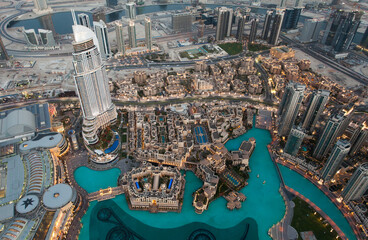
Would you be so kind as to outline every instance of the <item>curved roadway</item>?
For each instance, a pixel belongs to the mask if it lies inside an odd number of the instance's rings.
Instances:
[[[18,12],[18,13],[11,15],[3,19],[0,23],[0,35],[5,38],[13,42],[19,43],[21,44],[25,44],[27,43],[23,40],[17,39],[8,34],[6,30],[8,25],[13,19],[30,11],[31,10],[25,10],[21,9],[21,8],[24,3],[25,2],[19,2],[15,7],[15,8]]]

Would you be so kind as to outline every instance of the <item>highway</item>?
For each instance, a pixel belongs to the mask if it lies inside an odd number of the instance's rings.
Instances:
[[[9,23],[11,21],[15,18],[28,12],[30,11],[28,10],[22,10],[21,8],[24,3],[25,2],[19,2],[15,7],[15,9],[19,12],[15,14],[7,17],[3,19],[0,23],[0,35],[5,38],[13,42],[19,43],[21,44],[25,44],[27,43],[23,40],[17,39],[9,35],[6,30]]]
[[[313,50],[312,47],[306,47],[299,43],[283,35],[280,35],[281,39],[285,42],[292,45],[292,47],[294,47],[299,49],[305,53],[320,61],[338,71],[346,75],[363,84],[366,85],[368,84],[368,78],[365,76],[351,69],[344,66],[325,56]]]

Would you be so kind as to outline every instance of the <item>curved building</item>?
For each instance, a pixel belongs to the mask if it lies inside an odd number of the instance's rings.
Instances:
[[[29,141],[22,143],[19,147],[20,152],[24,154],[28,153],[32,150],[41,149],[48,149],[52,152],[56,153],[56,155],[61,156],[67,152],[69,148],[69,144],[68,143],[62,134],[55,132],[52,132],[48,133],[39,133],[36,137]]]
[[[115,106],[111,100],[105,66],[101,58],[98,40],[94,32],[87,27],[76,24],[75,14],[74,19],[73,31],[74,35],[73,50],[73,64],[75,73],[74,78],[77,89],[80,102],[84,117],[83,122],[83,137],[86,144],[94,144],[98,142],[98,133],[100,129],[115,122],[117,117],[117,114]]]
[[[70,186],[67,184],[61,183],[63,184],[58,184],[53,186],[49,188],[44,192],[43,197],[42,199],[43,203],[47,209],[53,210],[61,208],[65,206],[69,203],[71,202],[75,202],[77,194],[75,190]]]

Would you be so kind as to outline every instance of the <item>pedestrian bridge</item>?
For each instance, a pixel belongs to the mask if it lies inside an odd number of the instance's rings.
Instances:
[[[115,198],[115,196],[119,195],[124,193],[123,188],[120,186],[116,186],[118,187],[111,187],[104,189],[102,189],[96,192],[90,193],[87,195],[87,199],[89,202],[94,201],[102,201],[110,199]]]

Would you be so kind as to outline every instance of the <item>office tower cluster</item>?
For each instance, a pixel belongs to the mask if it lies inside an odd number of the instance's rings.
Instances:
[[[74,24],[73,27],[74,40],[73,45],[73,64],[75,73],[74,78],[83,114],[83,122],[82,133],[84,141],[87,145],[95,144],[99,141],[98,132],[107,126],[115,122],[117,117],[116,107],[111,100],[105,66],[101,58],[100,49],[101,44],[99,42],[98,37],[90,28],[77,24],[74,12],[72,12]]]
[[[319,40],[321,31],[322,31],[326,28],[327,24],[327,23],[325,20],[321,19],[306,19],[304,23],[304,25],[301,31],[301,33],[299,37],[299,41],[303,43],[315,42]]]
[[[321,43],[328,46],[331,46],[333,50],[338,53],[348,50],[359,27],[362,14],[363,13],[354,11],[350,12],[341,10],[337,10],[333,13],[332,13],[328,21],[327,26],[322,39]]]
[[[349,152],[350,150],[351,144],[346,140],[338,140],[336,144],[334,146],[321,172],[321,177],[324,181],[328,181],[331,180],[339,169],[342,162]]]
[[[261,37],[263,40],[268,41],[269,44],[273,45],[277,45],[280,34],[281,29],[282,27],[284,16],[284,10],[282,9],[276,9],[276,12],[272,11],[267,11]]]
[[[307,108],[302,121],[302,126],[306,131],[311,133],[313,132],[318,121],[320,117],[324,110],[329,98],[330,92],[326,90],[315,90],[311,95],[311,97]]]
[[[302,9],[303,8],[286,8],[284,12],[284,16],[282,25],[282,29],[285,30],[296,29],[298,24]]]
[[[286,87],[278,111],[279,121],[278,134],[281,136],[287,136],[295,122],[298,115],[299,109],[303,100],[305,88],[306,86],[298,83],[290,82]]]
[[[218,10],[218,18],[216,30],[216,41],[219,41],[223,40],[231,35],[232,26],[233,14],[233,8],[221,7]]]
[[[98,40],[99,49],[101,56],[103,59],[107,59],[111,57],[112,55],[108,37],[108,32],[106,24],[105,25],[104,21],[100,20],[99,22],[93,22],[94,30]]]
[[[26,29],[28,30],[23,29],[23,33],[25,37],[26,43],[26,48],[29,49],[34,50],[38,50],[42,49],[46,50],[58,48],[54,38],[53,33],[51,30],[42,29],[38,29],[38,35],[35,30],[36,29]]]
[[[172,28],[173,32],[182,33],[187,32],[191,32],[192,30],[192,24],[193,18],[192,14],[188,13],[176,13],[178,14],[173,14],[171,19],[172,24]]]

